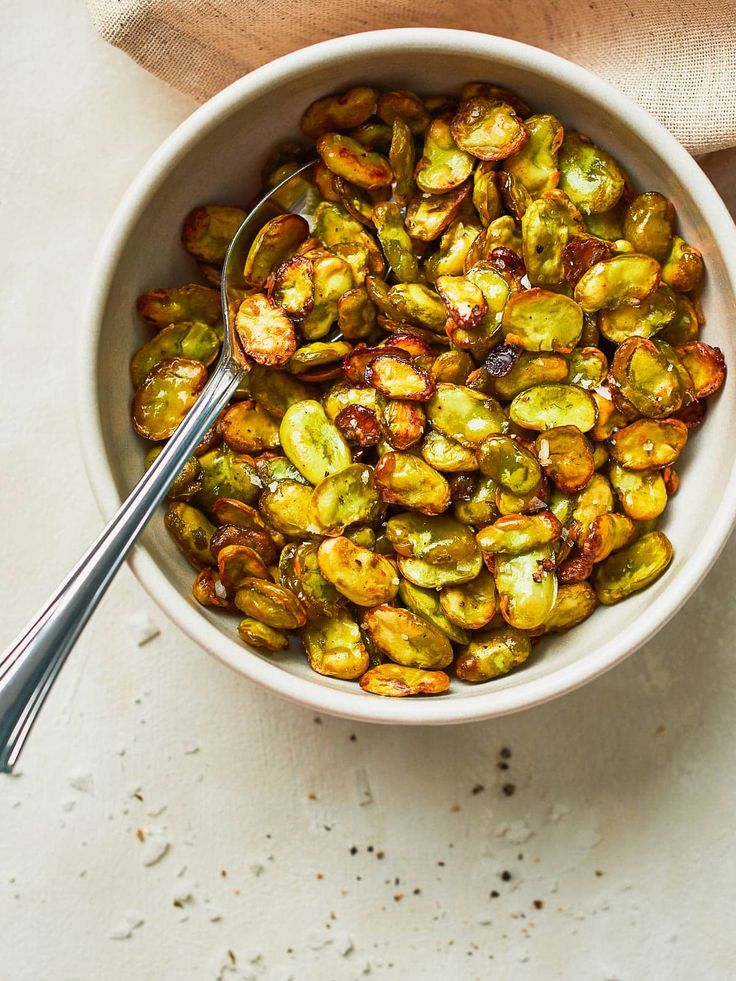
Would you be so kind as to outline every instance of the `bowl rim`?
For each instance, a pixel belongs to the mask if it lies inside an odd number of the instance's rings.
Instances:
[[[450,49],[454,53],[482,56],[537,74],[561,77],[574,88],[586,90],[613,115],[624,116],[631,131],[670,167],[692,190],[704,220],[720,245],[732,288],[736,292],[736,228],[722,200],[702,169],[659,121],[606,81],[573,62],[530,45],[489,34],[433,28],[398,28],[354,34],[321,42],[279,57],[237,80],[196,109],[160,145],[139,172],[117,206],[98,247],[92,273],[77,358],[77,419],[86,471],[102,516],[109,521],[121,503],[107,455],[98,409],[97,365],[103,313],[116,268],[132,229],[144,208],[189,149],[249,99],[284,76],[318,67],[331,59],[340,60],[387,45],[405,50]],[[296,676],[264,657],[243,657],[243,646],[210,623],[167,579],[143,544],[135,544],[127,560],[139,582],[163,612],[202,648],[234,670],[272,692],[311,709],[359,721],[416,725],[461,723],[497,717],[536,706],[575,689],[603,674],[646,643],[685,603],[713,565],[736,522],[736,461],[728,478],[721,505],[712,518],[697,551],[647,611],[596,650],[545,677],[465,698],[386,699],[366,697],[355,690],[339,690],[314,680]]]

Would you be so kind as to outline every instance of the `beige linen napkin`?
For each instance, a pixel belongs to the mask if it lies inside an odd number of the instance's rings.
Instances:
[[[101,36],[168,83],[202,101],[250,70],[282,54],[331,37],[379,28],[420,26],[470,29],[517,39],[559,53],[608,79],[655,115],[695,155],[736,145],[736,0],[485,0],[333,0],[86,0]]]

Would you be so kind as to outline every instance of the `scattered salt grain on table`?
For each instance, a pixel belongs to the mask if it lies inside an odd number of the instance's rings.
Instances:
[[[113,928],[110,933],[110,939],[118,940],[129,939],[132,935],[133,931],[143,925],[144,919],[141,914],[133,910],[129,910],[124,913],[121,919]]]
[[[176,888],[172,896],[172,904],[177,907],[182,907],[186,905],[193,904],[194,900],[194,883],[183,881]]]
[[[318,951],[323,949],[333,943],[333,938],[332,934],[315,931],[311,931],[308,935],[306,941],[307,945],[311,950]]]
[[[365,806],[373,804],[374,800],[367,772],[364,768],[358,768],[355,773],[356,788],[358,793],[359,806]]]
[[[131,636],[138,647],[142,647],[160,634],[160,630],[147,611],[138,611],[126,617],[125,624],[126,629]]]
[[[598,845],[602,839],[598,832],[591,828],[592,829],[584,829],[577,834],[575,841],[576,846],[581,849],[590,849]]]
[[[94,794],[94,783],[92,774],[81,770],[74,770],[69,775],[69,785],[74,789],[82,793]]]
[[[132,935],[132,927],[123,919],[118,922],[112,929],[110,933],[110,939],[116,940],[129,939]]]
[[[156,829],[145,832],[144,839],[142,845],[141,859],[144,866],[149,867],[156,864],[166,855],[169,850],[171,842],[167,835],[162,830]]]
[[[534,833],[525,820],[517,820],[501,827],[499,830],[499,836],[503,837],[508,841],[514,844],[523,844],[533,836]]]
[[[354,949],[354,945],[350,936],[344,931],[337,931],[333,933],[333,939],[336,951],[343,957],[347,957]]]
[[[554,823],[558,822],[569,813],[569,809],[565,805],[558,803],[551,805],[549,813],[549,820]]]
[[[227,975],[238,973],[237,962],[235,957],[231,949],[226,951],[217,953],[210,958],[209,965],[210,977],[217,981],[225,981]]]

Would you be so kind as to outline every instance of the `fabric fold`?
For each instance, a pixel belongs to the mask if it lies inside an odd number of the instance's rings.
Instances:
[[[420,6],[413,0],[322,0],[318,3],[296,3],[280,0],[86,0],[100,36],[172,86],[201,102],[260,64],[301,47],[336,36],[390,27],[439,27],[481,31],[530,43],[571,59],[612,82],[659,119],[696,156],[736,145],[736,2],[713,0],[657,0],[512,0],[453,0],[425,0]]]

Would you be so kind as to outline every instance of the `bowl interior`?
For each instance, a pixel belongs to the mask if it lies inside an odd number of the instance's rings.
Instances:
[[[111,277],[97,283],[102,313],[95,355],[96,401],[84,410],[101,429],[105,459],[91,462],[92,477],[104,508],[109,513],[139,479],[145,448],[130,430],[128,361],[148,335],[133,313],[136,296],[145,289],[198,280],[196,269],[179,244],[181,220],[193,206],[205,203],[245,204],[259,191],[259,171],[272,144],[296,136],[303,107],[321,95],[359,83],[414,89],[423,93],[458,89],[466,81],[484,79],[514,89],[535,108],[557,114],[568,127],[583,131],[619,158],[638,190],[657,189],[675,201],[683,236],[703,249],[709,276],[702,300],[707,320],[703,339],[722,348],[730,365],[736,364],[733,295],[724,254],[733,249],[733,226],[716,229],[701,207],[685,153],[676,148],[658,152],[659,131],[644,132],[641,114],[634,121],[611,105],[608,91],[597,89],[586,73],[565,70],[565,63],[511,42],[458,32],[382,32],[369,42],[354,38],[325,44],[278,61],[232,87],[226,97],[188,121],[175,146],[162,149],[129,201],[126,227],[113,233]],[[328,710],[368,718],[407,721],[445,721],[492,715],[538,701],[602,671],[644,640],[679,606],[705,571],[725,533],[721,509],[732,510],[733,488],[728,488],[734,461],[734,441],[726,438],[735,417],[734,388],[730,381],[710,409],[706,423],[693,437],[683,459],[681,489],[668,508],[662,526],[674,543],[675,557],[671,570],[656,585],[616,607],[600,609],[573,632],[541,642],[525,668],[489,685],[472,687],[455,682],[449,695],[429,700],[386,700],[363,694],[357,685],[324,678],[312,673],[299,650],[272,659],[244,649],[236,634],[236,619],[207,612],[191,599],[192,570],[174,546],[158,516],[144,534],[134,564],[154,597],[201,643],[232,666],[274,688]]]

